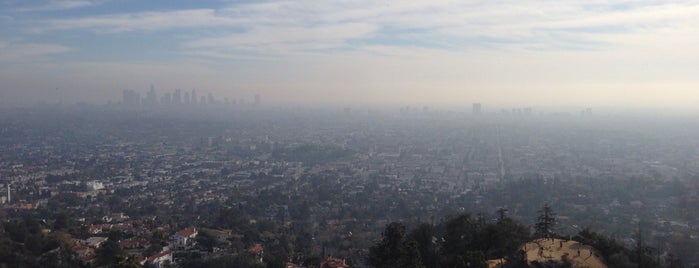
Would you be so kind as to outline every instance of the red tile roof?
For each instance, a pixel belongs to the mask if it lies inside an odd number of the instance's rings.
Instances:
[[[256,244],[256,245],[249,248],[248,251],[252,253],[259,254],[263,252],[263,248],[260,244]]]
[[[170,254],[170,251],[164,251],[159,253],[158,253],[147,258],[149,259],[146,259],[150,262],[152,262],[157,259],[166,255]]]
[[[196,233],[196,229],[193,227],[189,227],[191,228],[186,228],[177,232],[177,234],[183,237],[190,237]]]

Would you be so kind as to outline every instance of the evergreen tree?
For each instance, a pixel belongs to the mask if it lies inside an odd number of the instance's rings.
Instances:
[[[554,213],[551,207],[546,203],[543,208],[537,212],[540,214],[537,218],[537,221],[535,225],[535,236],[542,238],[550,238],[554,236],[554,227],[556,223],[556,218],[555,220],[556,213]]]

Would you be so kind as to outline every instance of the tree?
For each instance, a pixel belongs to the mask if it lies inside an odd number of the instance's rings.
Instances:
[[[428,266],[433,267],[437,265],[438,259],[436,248],[436,242],[434,226],[428,223],[422,223],[415,229],[410,233],[410,239],[414,240],[417,243],[420,254],[424,264]]]
[[[551,207],[546,203],[543,208],[537,212],[540,214],[537,218],[537,221],[535,225],[535,236],[542,238],[551,238],[555,234],[553,229],[556,223],[556,218],[555,220],[556,213],[554,213]]]
[[[636,245],[633,251],[639,268],[650,267],[660,267],[660,265],[656,259],[654,258],[652,253],[654,249],[646,244],[644,239],[642,227],[641,229],[640,223],[635,235],[636,237]]]
[[[456,264],[458,256],[461,256],[464,252],[480,250],[481,245],[478,243],[477,239],[480,235],[481,225],[469,214],[464,213],[448,217],[444,222],[445,233],[443,237],[444,241],[442,249],[444,260],[444,267],[454,267]]]
[[[121,248],[116,242],[111,240],[108,240],[96,251],[97,255],[97,260],[100,265],[110,265],[115,263],[118,261],[117,257],[123,254],[123,250]]]
[[[60,213],[56,215],[56,220],[55,218],[53,229],[56,230],[60,230],[69,228],[69,227],[73,225],[70,222],[70,218],[64,213]]]
[[[516,250],[514,253],[504,259],[506,260],[504,263],[503,268],[513,268],[528,267],[528,264],[525,251],[520,249],[521,250]]]
[[[402,223],[392,222],[387,225],[382,235],[382,239],[375,245],[370,248],[369,253],[369,264],[377,268],[390,267],[413,267],[418,268],[423,267],[417,242],[406,237],[406,228]]]
[[[143,255],[147,257],[150,256],[154,255],[162,251],[163,247],[163,246],[158,243],[152,243],[143,253]]]
[[[482,251],[469,251],[464,254],[457,257],[455,267],[460,268],[471,268],[469,267],[478,268],[487,268],[488,266],[486,261],[485,256]]]
[[[197,241],[197,245],[205,250],[210,251],[215,247],[218,246],[218,242],[215,237],[213,237],[207,233],[205,232],[201,232],[196,236],[195,240]]]
[[[116,257],[116,267],[121,268],[136,268],[140,267],[138,263],[135,258],[123,255],[120,255]]]
[[[480,233],[479,240],[480,249],[485,253],[487,258],[499,258],[508,256],[514,254],[523,243],[527,242],[530,238],[530,234],[529,227],[521,224],[510,218],[506,217],[494,224],[487,224]]]

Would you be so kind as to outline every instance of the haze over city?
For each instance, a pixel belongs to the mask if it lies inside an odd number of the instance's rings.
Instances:
[[[263,95],[266,104],[309,104],[468,105],[474,101],[493,105],[538,106],[547,105],[693,108],[699,106],[699,52],[699,1],[507,1],[107,1],[52,1],[2,1],[0,9],[0,105],[7,106],[32,104],[38,102],[86,102],[100,104],[120,100],[124,89],[136,90],[144,94],[153,83],[160,94],[178,89],[211,93],[222,98],[251,98],[255,94]]]
[[[315,268],[632,268],[670,268],[699,267],[699,49],[699,0],[514,0],[408,0],[386,1],[362,0],[1,0],[0,5],[0,267]]]

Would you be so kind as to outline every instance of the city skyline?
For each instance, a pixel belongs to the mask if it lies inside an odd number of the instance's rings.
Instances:
[[[133,107],[144,106],[154,106],[158,105],[175,107],[183,105],[210,105],[219,104],[232,105],[239,104],[243,105],[248,104],[253,104],[257,106],[262,104],[261,96],[258,93],[251,96],[239,96],[235,98],[227,98],[229,97],[217,98],[212,92],[206,92],[206,95],[197,96],[196,89],[186,90],[178,89],[170,90],[156,91],[155,85],[151,85],[147,92],[142,92],[137,90],[127,89],[123,89],[121,98],[117,100],[109,100],[109,103],[115,103]],[[184,90],[184,95],[180,94]]]
[[[699,54],[692,53],[699,44],[699,4],[695,1],[565,1],[554,4],[540,1],[495,2],[409,1],[386,2],[244,1],[160,1],[144,3],[137,1],[10,1],[0,4],[0,105],[25,104],[46,101],[105,103],[119,98],[123,89],[146,91],[151,84],[168,91],[178,88],[197,88],[221,97],[264,95],[269,104],[300,103],[344,103],[450,105],[480,102],[496,105],[552,105],[658,107],[699,108],[698,76]]]

